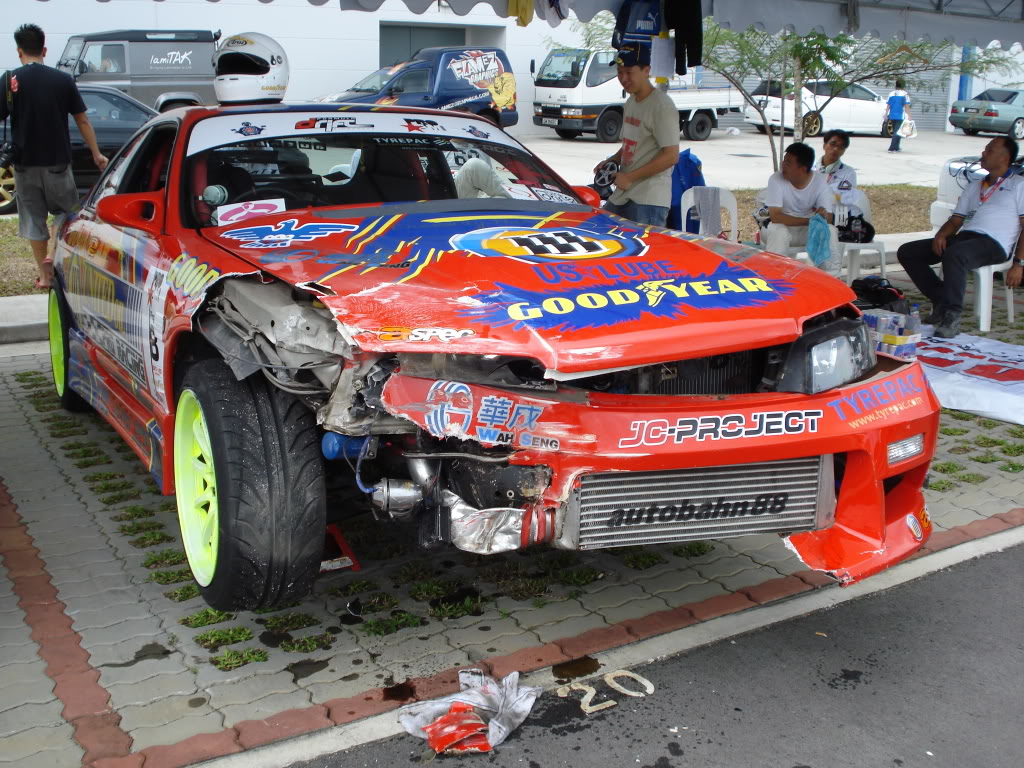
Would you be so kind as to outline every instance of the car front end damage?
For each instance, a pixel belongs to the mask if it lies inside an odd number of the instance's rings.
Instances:
[[[317,279],[292,252],[263,255],[260,275],[227,279],[213,291],[195,323],[240,379],[256,372],[306,402],[318,415],[327,465],[365,491],[378,517],[418,525],[421,545],[447,544],[486,555],[540,544],[575,550],[668,543],[766,533],[781,534],[808,567],[828,572],[846,585],[909,557],[931,534],[922,489],[937,435],[939,407],[919,365],[877,355],[846,286],[787,260],[719,241],[690,241],[674,233],[648,231],[636,236],[673,254],[670,260],[644,262],[632,280],[621,266],[518,265],[555,288],[546,292],[487,270],[458,284],[435,263],[435,279],[405,281],[392,272],[357,290],[342,291],[337,281]],[[641,331],[627,326],[653,318]],[[603,216],[622,232],[626,223]]]

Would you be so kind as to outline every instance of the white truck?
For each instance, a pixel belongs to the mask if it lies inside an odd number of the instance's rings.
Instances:
[[[549,53],[538,71],[531,60],[531,71],[535,76],[534,125],[552,127],[562,139],[573,139],[584,133],[595,133],[600,142],[619,141],[625,96],[616,76],[615,50],[559,49]],[[701,87],[698,77],[692,72],[685,76],[675,77],[670,81],[668,93],[679,111],[680,129],[691,140],[703,142],[718,123],[718,117],[728,112],[741,112],[744,102],[739,92],[732,87]]]

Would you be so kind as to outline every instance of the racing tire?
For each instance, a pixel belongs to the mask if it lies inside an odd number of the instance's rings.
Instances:
[[[971,129],[963,128],[963,133],[968,136],[977,136],[980,131],[976,129]]]
[[[596,129],[596,134],[599,141],[603,143],[612,143],[620,140],[621,131],[623,118],[622,113],[614,109],[609,109],[602,113],[597,122]]]
[[[188,561],[205,602],[222,611],[280,606],[308,595],[320,566],[326,522],[326,502],[324,470],[314,414],[295,397],[278,389],[257,375],[239,382],[222,360],[210,359],[197,362],[186,371],[177,400],[173,443],[174,473],[180,530]]]
[[[51,286],[48,298],[48,327],[50,359],[55,391],[62,407],[70,412],[84,412],[91,409],[90,404],[69,386],[69,330],[72,321],[69,307],[58,284],[54,282]]]
[[[1012,124],[1008,132],[1008,136],[1012,139],[1019,141],[1024,140],[1024,118],[1017,118]]]
[[[160,106],[160,112],[163,113],[177,108],[195,106],[194,102],[184,101],[170,101]]]
[[[581,131],[576,130],[560,129],[555,130],[557,136],[562,139],[567,140],[573,140],[581,135]]]
[[[17,207],[14,172],[12,167],[0,168],[0,215],[12,214],[16,212]]]
[[[805,137],[816,137],[822,133],[823,123],[821,113],[817,111],[812,111],[805,115],[803,119],[803,131]]]
[[[689,139],[693,141],[704,141],[710,136],[713,125],[711,118],[706,113],[698,113],[691,118],[686,124],[686,134]]]
[[[762,124],[760,125],[756,125],[754,126],[757,131],[761,134],[763,135],[767,135],[768,131],[768,129]]]
[[[881,134],[883,137],[890,138],[893,136],[894,130],[893,120],[884,120],[882,124]]]

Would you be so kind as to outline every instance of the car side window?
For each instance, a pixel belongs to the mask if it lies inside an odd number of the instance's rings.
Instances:
[[[617,68],[611,65],[617,52],[611,51],[596,53],[588,69],[586,79],[586,86],[591,87],[600,85],[616,77],[617,75]]]
[[[421,93],[429,91],[429,70],[423,69],[409,72],[397,79],[393,87],[398,88],[407,93]]]
[[[130,160],[127,171],[121,178],[117,188],[118,194],[146,192],[153,192],[166,188],[168,172],[174,142],[178,129],[177,123],[169,124],[165,123],[154,127],[149,133],[139,150]]]
[[[86,106],[86,114],[91,122],[96,123],[107,121],[121,121],[141,125],[149,119],[149,115],[130,102],[115,95],[92,91],[83,91],[81,95]]]
[[[111,161],[93,190],[86,203],[86,207],[94,207],[102,198],[116,193],[129,163],[146,134],[140,134],[127,143]]]
[[[849,92],[849,98],[868,101],[874,101],[875,96],[872,92],[861,86],[854,84],[845,89]]]
[[[124,45],[117,43],[104,43],[92,43],[87,46],[79,62],[78,66],[80,73],[93,72],[116,74],[126,72]]]

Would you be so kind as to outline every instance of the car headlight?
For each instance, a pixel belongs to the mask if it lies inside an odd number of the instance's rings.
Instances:
[[[582,116],[583,112],[583,108],[577,108],[561,107],[561,114],[567,116]]]
[[[814,394],[836,388],[859,378],[876,366],[875,346],[870,334],[870,330],[862,320],[840,319],[805,334],[791,346],[779,383],[778,391],[800,392]]]

